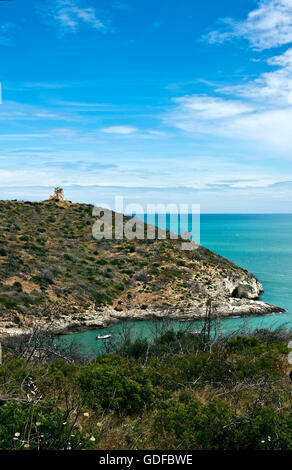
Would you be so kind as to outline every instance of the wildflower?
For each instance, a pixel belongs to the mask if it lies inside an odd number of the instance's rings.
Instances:
[[[24,443],[24,448],[29,448],[30,447],[28,443],[26,443],[25,445]]]
[[[68,423],[66,422],[61,423],[64,425],[65,425]]]
[[[261,443],[265,443],[264,439],[263,441],[262,439]]]
[[[36,426],[40,426],[42,424],[40,422],[36,422]]]
[[[15,437],[19,437],[20,435],[19,431],[18,433],[17,431],[14,435]]]
[[[89,413],[88,412],[84,412],[83,415],[85,417],[89,417]]]
[[[98,422],[97,425],[98,427],[102,427],[102,423],[100,422]]]
[[[95,442],[95,440],[96,440],[94,436],[93,435],[90,439],[90,441]]]
[[[268,436],[268,441],[271,441],[272,440],[271,436]]]

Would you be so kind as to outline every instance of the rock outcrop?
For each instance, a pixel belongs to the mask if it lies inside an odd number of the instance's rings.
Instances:
[[[241,299],[245,298],[246,299],[257,299],[264,290],[262,284],[254,277],[247,278],[244,276],[236,276],[231,278],[227,278],[223,280],[223,286],[222,284],[223,289],[229,297]]]

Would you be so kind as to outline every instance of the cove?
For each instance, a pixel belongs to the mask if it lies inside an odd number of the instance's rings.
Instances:
[[[287,313],[264,316],[258,316],[242,318],[228,318],[220,321],[220,326],[222,333],[230,333],[235,332],[243,327],[250,329],[259,328],[266,328],[273,329],[281,325],[291,328],[292,324],[292,297],[291,293],[292,283],[292,214],[203,214],[200,221],[201,231],[201,244],[213,251],[225,257],[254,274],[263,284],[265,291],[259,299],[286,308]],[[81,351],[92,358],[104,352],[106,347],[103,341],[96,340],[96,336],[100,334],[104,335],[108,334],[112,335],[111,341],[117,341],[122,337],[124,328],[123,324],[117,324],[101,330],[89,330],[60,337],[56,340],[64,344],[77,343]],[[139,337],[151,339],[154,335],[153,331],[156,327],[154,323],[150,321],[136,322],[127,322],[127,327],[130,331],[132,339]],[[185,324],[174,321],[170,326],[175,329],[181,329],[200,330],[200,321]],[[181,229],[188,230],[188,221],[181,220]],[[165,228],[162,224],[160,228]]]

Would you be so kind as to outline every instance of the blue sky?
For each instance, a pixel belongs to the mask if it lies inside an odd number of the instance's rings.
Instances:
[[[0,3],[0,77],[3,101],[0,107],[0,170],[1,182],[0,199],[20,198],[38,200],[46,198],[54,186],[63,186],[70,200],[99,204],[112,202],[113,195],[122,195],[130,202],[168,202],[201,204],[201,212],[291,212],[292,182],[292,0],[204,0],[146,0],[14,0]]]

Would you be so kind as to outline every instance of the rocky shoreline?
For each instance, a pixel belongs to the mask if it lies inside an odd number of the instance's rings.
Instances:
[[[172,320],[199,320],[204,317],[206,310],[206,303],[193,305],[190,309],[183,311],[173,309],[165,310],[149,309],[145,310],[139,309],[134,309],[119,311],[107,308],[103,312],[90,309],[82,313],[65,316],[49,323],[38,319],[33,326],[22,327],[12,326],[10,328],[0,327],[0,335],[3,337],[10,337],[28,334],[37,326],[43,328],[49,328],[51,332],[57,335],[61,335],[68,334],[89,329],[101,329],[118,323],[124,321],[141,321],[166,318]],[[212,302],[214,314],[218,318],[225,318],[238,316],[243,317],[256,315],[261,316],[277,313],[285,313],[284,309],[258,300],[230,298],[223,301]]]

